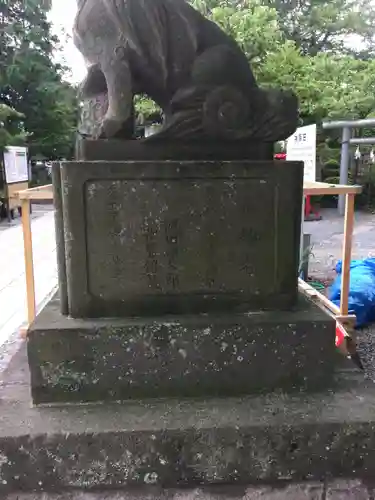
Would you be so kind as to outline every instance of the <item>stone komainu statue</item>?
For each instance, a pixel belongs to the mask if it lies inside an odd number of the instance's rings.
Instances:
[[[228,140],[239,140],[244,139],[270,142],[284,139],[294,132],[298,121],[298,103],[293,93],[276,90],[263,90],[258,87],[246,57],[234,40],[183,0],[77,0],[79,8],[74,27],[74,40],[89,66],[87,77],[82,85],[82,97],[92,99],[99,95],[107,94],[108,103],[99,136],[130,138],[132,134],[133,112],[133,99],[136,94],[147,94],[163,109],[165,120],[163,128],[148,140],[164,138],[189,140],[198,138]]]

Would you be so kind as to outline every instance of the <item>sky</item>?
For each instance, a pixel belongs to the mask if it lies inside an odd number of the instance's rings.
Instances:
[[[72,27],[77,9],[76,0],[53,0],[51,13],[49,17],[53,24],[54,33],[61,35],[61,30],[64,30],[67,34],[71,35]],[[81,55],[74,45],[71,38],[68,42],[63,44],[64,47],[63,52],[63,57],[67,66],[71,68],[71,75],[70,80],[75,83],[81,82],[86,73],[86,68]]]

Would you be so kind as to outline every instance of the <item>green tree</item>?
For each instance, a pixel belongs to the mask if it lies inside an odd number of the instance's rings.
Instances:
[[[303,54],[310,55],[315,55],[322,51],[341,53],[345,52],[357,55],[367,55],[367,58],[373,55],[375,27],[375,12],[372,0],[263,0],[259,3],[265,8],[268,7],[276,10],[279,27],[287,40],[294,41]],[[212,16],[217,9],[227,9],[236,11],[238,18],[249,13],[249,4],[255,4],[246,0],[192,0],[193,5],[206,15]],[[269,26],[261,25],[269,31],[272,25],[272,20]]]
[[[375,13],[372,0],[263,0],[270,6],[276,8],[282,29],[287,39],[295,41],[304,54],[315,55],[322,51],[341,53],[345,52],[355,54],[371,53],[374,45],[375,21]],[[348,45],[347,38],[355,36],[356,47]],[[360,44],[364,47],[359,48]]]
[[[58,39],[51,34],[51,27],[47,20],[47,14],[50,7],[50,0],[30,0],[16,1],[0,0],[0,102],[22,114],[24,128],[28,133],[27,144],[32,155],[39,154],[51,159],[70,156],[73,150],[74,134],[77,121],[77,110],[76,91],[64,81],[65,69],[53,61],[53,53],[58,47]]]
[[[243,0],[240,2],[229,0],[193,0],[192,5],[216,23],[227,33],[234,38],[248,57],[255,72],[260,65],[262,65],[269,54],[278,51],[285,41],[279,22],[278,15],[276,9],[266,6],[259,0]]]
[[[285,31],[287,13],[280,13],[281,7],[285,8],[290,4],[296,7],[289,16],[302,12],[309,3],[295,0],[289,2],[261,0],[194,0],[193,4],[218,24],[237,41],[247,55],[259,83],[264,86],[276,86],[294,90],[299,97],[301,117],[304,123],[317,123],[326,118],[364,118],[375,110],[375,63],[371,61],[361,60],[350,54],[328,52],[328,45],[323,47],[321,52],[315,54],[307,49],[298,38]],[[318,32],[318,26],[329,26],[334,15],[332,8],[340,5],[336,0],[328,2],[310,0],[313,4],[323,6],[320,15],[328,15],[323,22],[316,14],[316,20],[311,13],[311,25],[315,21],[314,29],[310,27],[311,35]],[[340,29],[333,26],[326,40],[339,51],[340,43],[339,38],[350,28]],[[304,21],[298,18],[302,23],[298,29],[310,32],[301,26],[305,22],[309,26],[308,19]],[[356,34],[363,33],[360,23]]]
[[[4,104],[0,104],[0,152],[3,151],[6,146],[21,145],[25,144],[27,136],[27,134],[25,133],[22,121],[23,115],[17,112]]]
[[[260,76],[263,83],[273,84],[287,88],[292,88],[299,97],[301,116],[305,123],[318,123],[324,119],[347,119],[366,118],[375,108],[375,81],[374,64],[359,60],[351,56],[336,56],[325,53],[321,53],[313,57],[308,57],[297,51],[292,42],[288,42],[277,52],[269,55],[261,69]]]
[[[142,125],[147,121],[149,117],[162,112],[160,108],[153,100],[149,98],[145,95],[137,95],[134,101],[135,109],[139,124]]]

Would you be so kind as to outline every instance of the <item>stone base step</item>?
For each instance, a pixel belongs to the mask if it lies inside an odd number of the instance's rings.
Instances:
[[[29,493],[15,493],[8,496],[3,500],[369,500],[374,498],[375,489],[372,485],[356,480],[331,480],[324,482],[309,482],[293,484],[285,484],[269,486],[264,485],[240,486],[215,486],[192,489],[172,489],[164,490],[157,487],[145,487],[127,490],[85,491],[74,490],[68,493],[59,494]]]
[[[293,311],[254,312],[243,314],[197,315],[151,318],[74,319],[61,315],[57,298],[52,300],[40,314],[29,330],[28,351],[31,370],[32,394],[35,403],[84,402],[103,400],[122,400],[165,397],[216,397],[268,392],[280,389],[291,392],[303,389],[316,391],[326,387],[331,382],[337,357],[334,344],[336,323],[308,299],[301,297],[298,304]]]
[[[313,395],[286,395],[278,392],[267,396],[202,400],[167,400],[131,402],[124,404],[96,404],[44,407],[32,407],[29,394],[27,358],[23,344],[2,376],[0,408],[0,494],[18,490],[29,491],[108,488],[124,488],[149,485],[161,487],[193,487],[197,485],[270,483],[282,481],[320,480],[328,476],[358,478],[375,477],[375,388],[364,383],[363,376],[348,369],[337,377],[337,390]]]

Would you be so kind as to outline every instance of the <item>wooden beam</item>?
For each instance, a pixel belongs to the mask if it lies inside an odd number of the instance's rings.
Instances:
[[[352,237],[354,225],[354,208],[355,194],[347,194],[346,197],[345,216],[344,223],[344,239],[342,261],[341,291],[340,310],[340,315],[348,315],[350,276],[351,253],[352,247]]]
[[[19,207],[20,205],[20,200],[18,196],[18,192],[21,190],[27,190],[28,188],[28,182],[23,182],[21,183],[17,183],[7,184],[7,192],[9,200],[9,209],[15,209]]]
[[[362,192],[362,186],[352,186],[346,185],[330,184],[322,182],[304,181],[303,192],[305,196],[323,195],[327,195],[354,194],[358,194]]]
[[[330,184],[322,182],[317,182],[305,181],[303,190],[305,195],[314,195],[345,194],[357,194],[362,192],[362,186],[354,186]],[[18,194],[19,199],[28,199],[32,200],[43,199],[53,199],[52,185],[46,185],[19,191]]]
[[[331,302],[328,298],[318,291],[316,290],[307,283],[300,278],[298,280],[298,287],[301,292],[306,296],[312,300],[320,302],[322,305],[336,316],[340,314],[340,308]]]
[[[298,287],[301,293],[302,293],[308,298],[315,302],[319,305],[323,307],[325,311],[331,315],[336,321],[347,327],[353,328],[356,322],[356,316],[353,314],[348,314],[344,315],[340,313],[340,308],[334,304],[325,296],[300,278],[299,277],[298,283]]]
[[[36,200],[53,199],[53,193],[52,184],[49,185],[41,186],[17,192],[17,195],[20,200]]]
[[[354,314],[342,315],[340,314],[335,316],[335,319],[344,326],[354,328],[357,319],[355,315]]]
[[[300,291],[304,294],[325,312],[331,316],[335,321],[341,325],[344,336],[344,340],[337,348],[341,354],[347,357],[351,357],[356,356],[356,347],[354,327],[356,322],[356,315],[341,315],[336,312],[340,310],[336,305],[329,301],[329,299],[319,292],[311,287],[310,285],[299,278],[298,285]]]

